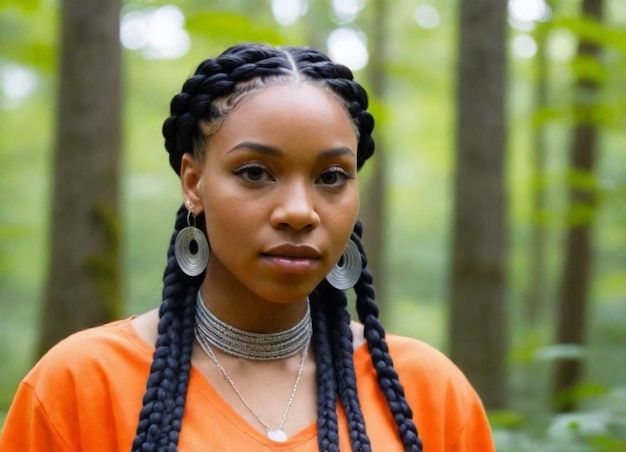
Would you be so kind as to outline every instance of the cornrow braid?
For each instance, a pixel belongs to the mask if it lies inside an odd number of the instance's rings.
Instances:
[[[194,74],[184,84],[181,92],[172,99],[170,106],[170,116],[164,121],[163,134],[165,138],[165,147],[169,154],[170,164],[179,176],[180,166],[183,154],[198,148],[203,142],[203,135],[200,128],[200,122],[211,123],[223,117],[228,111],[221,111],[216,105],[216,100],[235,94],[238,84],[242,84],[242,94],[251,88],[241,83],[250,80],[263,80],[271,76],[286,76],[292,72],[289,60],[280,52],[264,46],[254,46],[238,45],[230,48],[216,58],[206,60],[199,65]]]
[[[372,276],[366,266],[367,258],[360,239],[362,235],[362,226],[358,220],[351,238],[358,247],[362,257],[363,265],[361,276],[354,289],[357,295],[356,305],[358,316],[364,327],[364,333],[370,353],[373,365],[376,371],[379,385],[386,398],[398,429],[405,451],[409,452],[422,452],[423,446],[412,418],[413,413],[405,397],[404,389],[394,368],[392,359],[385,338],[385,331],[378,318],[379,310],[375,300],[375,295]]]
[[[357,168],[361,168],[364,163],[374,153],[374,142],[371,136],[375,120],[367,110],[368,104],[367,92],[353,79],[352,72],[345,66],[332,62],[327,56],[314,49],[305,47],[286,47],[277,49],[269,46],[240,44],[229,48],[216,58],[206,60],[199,65],[194,74],[184,84],[181,92],[174,97],[170,105],[170,115],[163,124],[163,132],[171,166],[179,175],[182,155],[200,148],[205,141],[199,123],[210,123],[220,120],[234,107],[242,95],[264,86],[303,79],[329,87],[344,103],[358,130],[359,140],[357,151]],[[221,98],[227,98],[225,106],[217,106]]]
[[[199,285],[199,278],[189,278],[179,269],[174,254],[174,242],[177,234],[186,224],[186,209],[182,205],[178,212],[168,252],[168,262],[164,275],[163,301],[159,311],[158,335],[143,402],[135,437],[132,446],[132,451],[176,451],[184,408],[191,364],[191,353],[193,341],[193,327],[195,307],[195,298]]]

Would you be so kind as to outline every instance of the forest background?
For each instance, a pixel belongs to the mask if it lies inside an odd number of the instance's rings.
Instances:
[[[506,402],[487,404],[499,451],[626,451],[626,97],[626,3],[620,0],[604,0],[600,23],[581,17],[582,0],[509,0],[506,14],[505,69],[506,145],[504,175],[507,279],[501,303],[506,319],[492,319],[486,311],[480,329],[491,321],[501,323],[506,367]],[[371,92],[379,154],[384,153],[384,177],[380,177],[381,164],[367,165],[363,173],[364,198],[372,197],[383,207],[376,218],[382,245],[375,276],[387,331],[425,340],[447,353],[451,346],[454,239],[459,231],[454,221],[455,179],[458,163],[456,125],[461,4],[485,5],[482,1],[456,0],[211,1],[181,0],[174,5],[156,1],[124,1],[120,15],[120,35],[123,46],[123,112],[121,178],[121,315],[133,315],[159,305],[166,245],[181,198],[178,181],[168,164],[160,131],[171,98],[200,61],[241,40],[315,45],[351,67]],[[42,331],[49,319],[43,314],[50,249],[53,159],[58,102],[60,14],[61,2],[52,0],[0,1],[0,314],[0,426],[18,383],[37,358]],[[592,255],[588,289],[579,343],[559,343],[556,332],[562,309],[567,230],[582,225],[590,230]],[[570,162],[572,131],[581,123],[573,108],[581,102],[575,83],[582,79],[594,81],[593,121],[585,125],[597,132],[593,173],[572,172]],[[552,380],[555,362],[566,359],[585,365],[570,397],[574,402],[565,410],[555,408]],[[595,200],[592,208],[572,211],[567,195],[572,186],[588,188]],[[585,39],[601,47],[601,58],[578,58],[577,45]],[[537,275],[537,233],[541,235],[540,271]],[[489,221],[489,209],[475,211],[478,220]],[[542,167],[537,167],[537,149],[542,149]],[[475,354],[479,345],[468,340]],[[382,180],[386,186],[373,189]]]

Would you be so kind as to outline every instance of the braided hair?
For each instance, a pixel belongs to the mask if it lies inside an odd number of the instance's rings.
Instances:
[[[163,132],[171,166],[179,176],[183,153],[190,152],[202,160],[206,140],[246,95],[264,87],[303,81],[322,87],[337,97],[351,117],[358,137],[357,156],[357,170],[374,153],[374,142],[371,135],[374,125],[373,116],[367,111],[368,101],[366,92],[353,78],[352,72],[345,66],[334,63],[323,53],[308,47],[275,47],[259,44],[241,44],[229,48],[216,58],[203,61],[171,102],[171,114],[164,123]],[[159,313],[158,336],[132,451],[176,451],[180,433],[190,369],[195,317],[195,297],[205,274],[191,277],[181,271],[174,256],[174,242],[179,231],[186,226],[186,208],[180,206],[169,246],[167,264],[164,274],[163,299]],[[346,295],[323,280],[309,297],[311,305],[318,394],[318,444],[321,451],[339,451],[337,398],[343,406],[347,416],[351,442],[353,451],[372,451],[358,397],[353,358],[352,336]],[[357,221],[352,236],[361,253],[363,269],[355,288],[357,309],[379,384],[397,426],[399,437],[406,451],[418,452],[423,449],[412,416],[385,340],[385,332],[379,319],[371,275],[366,267],[367,259],[360,239],[362,234],[361,224]]]

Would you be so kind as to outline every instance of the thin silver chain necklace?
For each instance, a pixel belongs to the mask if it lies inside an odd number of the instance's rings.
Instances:
[[[284,359],[296,355],[310,342],[312,335],[312,325],[310,307],[307,299],[307,310],[303,318],[291,328],[275,333],[252,333],[232,326],[219,319],[205,306],[200,291],[198,290],[195,319],[197,335],[214,347],[228,354],[250,360],[271,360]]]
[[[202,341],[199,337],[197,329],[193,329],[200,346],[203,350],[210,358],[221,372],[224,378],[229,384],[239,399],[247,409],[261,425],[265,428],[267,437],[271,440],[277,442],[284,442],[288,439],[287,435],[283,430],[283,426],[296,394],[303,371],[305,361],[308,351],[308,343],[302,351],[299,368],[295,383],[291,393],[279,424],[275,429],[272,428],[259,417],[245,400],[229,375],[211,348],[208,342]]]
[[[287,435],[283,430],[283,426],[296,394],[302,374],[312,334],[312,322],[310,312],[310,306],[307,299],[307,310],[304,317],[293,327],[282,332],[265,334],[261,333],[250,333],[227,324],[216,317],[206,307],[198,290],[195,320],[194,335],[201,348],[214,363],[244,406],[265,429],[268,438],[276,442],[283,442],[287,441]],[[212,345],[223,352],[231,355],[250,360],[275,360],[287,358],[301,352],[300,364],[295,382],[279,425],[274,429],[261,419],[245,400],[229,375],[213,351]]]

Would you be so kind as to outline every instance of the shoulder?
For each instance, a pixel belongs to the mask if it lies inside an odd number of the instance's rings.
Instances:
[[[111,399],[123,394],[142,393],[150,368],[154,348],[145,343],[136,332],[129,318],[78,332],[62,340],[48,351],[35,365],[23,380],[20,386],[31,400],[36,400],[49,414],[55,424],[62,424],[60,417],[71,418],[81,411],[81,407],[88,406],[101,415],[114,403],[127,403],[121,400],[117,402]]]
[[[408,396],[421,399],[430,398],[441,400],[451,398],[461,398],[460,403],[475,403],[477,396],[473,388],[464,374],[446,355],[434,347],[418,339],[390,334],[386,334],[385,339],[393,364],[393,368],[399,376]],[[355,353],[355,365],[363,373],[373,372],[371,357],[367,344],[363,344]]]
[[[448,357],[438,349],[418,339],[393,335],[387,335],[386,340],[395,368],[406,387],[407,391],[411,392],[412,387],[428,387],[428,392],[447,399],[454,398],[464,399],[458,401],[473,404],[478,398],[474,389],[461,369]],[[424,397],[423,392],[419,397]]]
[[[458,413],[462,417],[466,416],[477,407],[482,408],[482,404],[477,393],[463,372],[443,353],[434,347],[417,339],[388,334],[385,338],[393,363],[393,367],[398,375],[410,404],[437,406],[445,411]],[[368,361],[372,356],[367,353]]]
[[[413,338],[388,334],[386,340],[389,350],[394,362],[393,366],[408,372],[424,372],[435,373],[441,376],[445,375],[455,378],[464,377],[458,368],[446,355],[436,348],[429,344],[420,340]]]
[[[490,451],[494,450],[489,423],[481,399],[463,372],[443,353],[430,345],[416,339],[390,335],[387,338],[388,347],[409,403],[413,408],[416,422],[424,437],[424,442],[428,437],[430,443],[439,444],[434,450],[473,450]]]
[[[132,439],[132,433],[123,426],[133,424],[141,407],[141,396],[145,390],[145,382],[149,372],[153,348],[143,341],[132,326],[131,318],[78,332],[59,342],[44,355],[24,378],[19,386],[7,417],[2,439],[15,450],[123,450]]]
[[[429,444],[429,450],[492,451],[493,447],[489,426],[480,398],[462,371],[443,353],[427,343],[416,339],[387,334],[385,340],[393,365],[393,369],[398,376],[406,400],[411,408],[418,431],[425,444]],[[375,412],[371,403],[378,403],[377,408],[388,405],[383,396],[375,390],[379,385],[371,355],[366,344],[355,353],[355,367],[362,380],[359,393],[367,395],[362,403],[369,404],[370,412]],[[389,371],[387,378],[395,372]]]
[[[457,378],[459,377],[464,378],[462,374],[452,361],[439,350],[425,342],[418,339],[391,334],[385,334],[385,340],[394,363],[394,367],[404,372],[422,374],[449,374],[453,377]],[[368,354],[366,350],[367,348],[366,341],[364,337],[364,329],[362,324],[352,321],[351,325],[354,349],[357,355]]]
[[[77,378],[82,379],[88,378],[97,372],[112,369],[124,364],[140,363],[145,360],[148,366],[150,361],[150,346],[142,341],[133,329],[130,318],[77,332],[62,340],[50,349],[37,363],[25,378],[24,383],[37,387],[48,386],[56,382]]]

